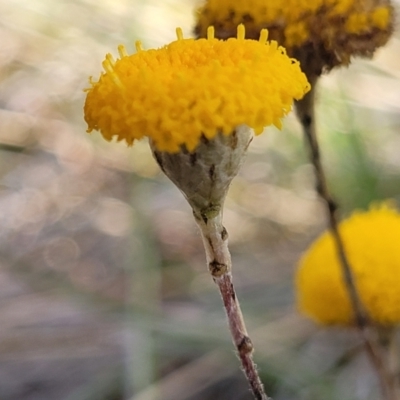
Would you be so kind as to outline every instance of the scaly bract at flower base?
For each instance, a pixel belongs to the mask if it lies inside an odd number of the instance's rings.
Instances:
[[[386,203],[380,206],[373,207],[367,212],[356,212],[349,219],[342,222],[339,227],[352,268],[356,286],[363,305],[372,320],[383,325],[391,325],[400,323],[400,214]],[[298,308],[319,323],[326,325],[333,324],[349,325],[354,321],[353,312],[340,267],[336,250],[330,233],[325,233],[314,242],[301,259],[296,279]]]
[[[290,55],[299,58],[298,53],[306,51],[319,59],[317,63],[319,69],[330,69],[337,65],[348,65],[351,56],[360,56],[371,57],[376,48],[385,44],[392,33],[394,21],[393,9],[389,0],[277,0],[273,1],[257,0],[236,1],[232,0],[207,0],[198,10],[196,15],[197,23],[195,30],[198,37],[204,37],[206,30],[209,25],[215,26],[217,37],[224,38],[231,37],[238,23],[244,23],[246,27],[249,37],[257,36],[260,29],[265,28],[269,29],[271,38],[277,40],[279,44],[285,47]]]
[[[120,58],[115,61],[110,54],[103,63],[105,71],[96,82],[91,81],[91,88],[87,89],[87,96],[84,108],[88,131],[99,130],[106,140],[111,140],[114,136],[119,140],[125,140],[131,146],[136,139],[148,136],[160,151],[177,152],[184,145],[190,152],[197,146],[202,135],[209,139],[221,132],[228,135],[239,125],[247,125],[260,134],[264,127],[273,124],[280,127],[282,117],[291,110],[293,99],[300,99],[311,88],[297,61],[288,57],[284,49],[275,42],[267,42],[267,31],[263,32],[259,40],[245,40],[244,26],[239,26],[238,37],[225,41],[215,39],[211,28],[207,39],[183,39],[179,29],[177,40],[157,50],[142,50],[137,42],[138,51],[130,56],[120,45]]]

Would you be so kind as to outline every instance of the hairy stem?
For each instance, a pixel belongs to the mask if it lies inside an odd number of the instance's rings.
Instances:
[[[265,392],[256,367],[252,359],[253,345],[248,335],[239,303],[233,285],[231,269],[231,258],[228,246],[228,235],[226,230],[222,224],[222,215],[220,212],[211,216],[207,216],[203,213],[194,211],[195,218],[201,231],[209,270],[213,278],[214,282],[218,285],[225,309],[233,342],[234,343],[244,371],[252,392],[256,400],[269,400]]]
[[[315,90],[318,77],[309,78],[312,88],[310,92],[301,100],[296,103],[296,111],[303,128],[305,139],[309,148],[311,161],[314,167],[316,178],[316,189],[319,195],[326,204],[327,215],[329,223],[329,227],[336,249],[342,271],[343,278],[348,292],[354,315],[355,322],[364,346],[372,364],[378,375],[383,393],[387,400],[397,400],[393,383],[385,362],[383,353],[377,341],[377,333],[361,301],[356,285],[343,240],[339,231],[337,214],[338,206],[330,195],[321,159],[316,129],[314,108]]]

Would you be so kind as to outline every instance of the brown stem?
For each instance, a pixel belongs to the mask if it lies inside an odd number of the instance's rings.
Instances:
[[[400,365],[399,358],[400,354],[399,349],[399,339],[400,333],[398,329],[395,328],[391,329],[388,346],[389,360],[389,367],[393,381],[393,384],[395,388],[397,398],[400,398]]]
[[[391,326],[378,326],[377,330],[379,341],[382,347],[387,353],[387,360],[388,369],[396,395],[396,399],[400,399],[400,357],[399,346],[400,332],[397,327]]]
[[[379,378],[382,390],[384,395],[387,400],[397,400],[393,383],[384,361],[382,350],[379,346],[377,340],[377,334],[372,322],[369,318],[360,298],[350,264],[346,252],[344,243],[339,231],[337,213],[338,207],[336,202],[332,198],[329,192],[323,167],[321,161],[319,146],[316,131],[315,117],[314,110],[315,90],[318,77],[308,77],[312,87],[311,91],[301,100],[296,103],[296,112],[302,125],[306,141],[310,151],[310,156],[316,175],[316,190],[326,205],[329,227],[334,241],[346,287],[348,291],[356,325],[363,343],[371,362],[375,369]]]
[[[267,400],[269,399],[265,392],[256,367],[252,359],[253,345],[248,335],[239,303],[235,291],[232,280],[231,265],[231,257],[228,248],[228,235],[226,230],[222,224],[222,214],[220,213],[208,217],[201,213],[194,212],[195,219],[201,231],[209,270],[213,278],[214,282],[218,285],[225,309],[233,342],[236,346],[237,352],[242,364],[243,369],[255,399],[258,400]]]

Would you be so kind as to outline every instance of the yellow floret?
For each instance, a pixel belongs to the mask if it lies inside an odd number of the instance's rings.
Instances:
[[[140,44],[136,45],[138,52],[129,56],[123,47],[119,48],[120,58],[115,61],[108,54],[103,64],[105,71],[96,82],[91,82],[91,87],[88,91],[84,111],[89,133],[92,129],[99,130],[108,141],[115,137],[132,145],[135,140],[146,136],[150,138],[160,151],[177,152],[183,144],[191,151],[196,147],[202,134],[211,139],[220,132],[229,134],[239,125],[245,124],[260,133],[264,127],[272,124],[279,125],[281,118],[291,110],[293,99],[300,99],[310,88],[305,75],[301,72],[298,62],[288,57],[284,49],[275,42],[266,42],[267,33],[263,32],[259,41],[244,39],[244,26],[238,28],[238,37],[223,41],[213,38],[213,29],[209,30],[208,39],[183,39],[180,29],[177,40],[159,49],[143,51]]]
[[[345,26],[347,31],[350,33],[356,33],[364,31],[370,26],[368,23],[368,16],[364,13],[360,13],[358,14],[354,14],[350,15],[347,21]]]
[[[387,203],[364,212],[356,212],[351,217],[340,224],[340,230],[361,300],[368,314],[374,321],[383,325],[392,325],[400,322],[400,214]],[[330,233],[325,233],[315,241],[301,259],[296,279],[298,308],[304,313],[323,325],[336,324],[350,325],[354,320],[353,313],[332,238]]]
[[[371,20],[373,25],[379,29],[384,29],[388,26],[390,22],[391,16],[390,10],[386,7],[381,6],[375,9],[371,16]]]

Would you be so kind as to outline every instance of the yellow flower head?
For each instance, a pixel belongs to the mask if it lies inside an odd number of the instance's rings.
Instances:
[[[260,29],[267,28],[270,32],[270,37],[286,48],[289,54],[297,58],[301,61],[311,61],[309,57],[313,58],[313,68],[319,73],[324,69],[330,69],[337,65],[347,65],[353,55],[371,57],[375,49],[386,43],[393,29],[393,10],[389,0],[276,0],[272,1],[260,0],[207,0],[197,13],[197,24],[195,30],[199,37],[204,37],[206,30],[209,25],[215,26],[217,37],[224,38],[231,37],[236,25],[243,22],[246,27],[249,37],[257,36]]]
[[[375,321],[383,325],[392,325],[400,322],[400,214],[386,203],[372,208],[366,212],[356,212],[349,219],[342,222],[339,229],[344,241],[345,247],[354,276],[357,289],[361,300],[369,316]],[[296,279],[298,308],[319,323],[326,325],[335,324],[350,325],[354,319],[348,293],[346,289],[334,244],[330,233],[325,233],[315,241],[301,259]]]
[[[84,108],[88,131],[99,130],[106,140],[110,140],[115,136],[131,145],[137,139],[147,136],[160,151],[177,152],[183,145],[190,151],[196,148],[203,134],[209,140],[220,132],[228,135],[238,126],[244,124],[254,129],[257,134],[262,132],[264,127],[273,124],[280,127],[282,117],[291,110],[293,99],[300,99],[311,88],[297,61],[288,57],[284,49],[275,42],[267,42],[267,30],[262,31],[259,40],[245,40],[244,26],[240,25],[236,37],[225,41],[214,39],[214,30],[210,28],[206,39],[183,39],[181,29],[176,30],[179,39],[157,50],[142,50],[138,41],[136,54],[128,55],[123,46],[119,47],[120,58],[116,60],[109,54],[103,63],[105,71],[96,82],[91,81],[91,88],[87,89],[87,96]]]

